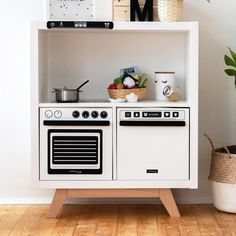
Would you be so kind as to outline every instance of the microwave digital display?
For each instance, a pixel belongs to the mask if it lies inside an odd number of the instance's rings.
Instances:
[[[162,112],[143,112],[142,115],[144,118],[154,118],[152,117],[157,118],[162,117]]]

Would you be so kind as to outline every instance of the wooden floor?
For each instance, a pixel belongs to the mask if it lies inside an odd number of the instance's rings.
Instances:
[[[112,235],[126,236],[145,235],[150,236],[167,235],[171,236],[180,235],[187,235],[191,236],[200,235],[208,236],[215,235],[224,235],[222,236],[236,235],[236,215],[223,213],[218,211],[211,205],[180,205],[179,207],[182,217],[180,218],[170,218],[162,205],[70,205],[64,206],[62,216],[58,219],[47,219],[46,216],[49,206],[47,205],[36,205],[26,206],[22,205],[16,206],[4,205],[0,207],[0,236],[14,235],[12,236],[24,235],[51,236],[49,235],[66,236],[76,235],[87,236],[93,235],[104,236],[114,236]]]

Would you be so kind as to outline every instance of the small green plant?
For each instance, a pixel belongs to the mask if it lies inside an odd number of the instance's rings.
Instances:
[[[223,56],[225,57],[224,58],[226,65],[232,67],[229,69],[225,69],[225,73],[229,76],[234,76],[235,80],[235,89],[236,87],[236,51],[235,53],[232,49],[231,51],[231,48],[228,48],[230,52],[231,56],[230,58],[228,55]]]

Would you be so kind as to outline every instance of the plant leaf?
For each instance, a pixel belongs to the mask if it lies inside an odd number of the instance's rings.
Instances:
[[[232,57],[235,63],[236,63],[236,53],[232,50],[231,49],[229,46],[229,50]]]
[[[236,70],[230,69],[225,69],[225,73],[229,76],[236,76]]]
[[[143,79],[140,85],[140,88],[143,88],[145,85],[148,79],[146,78],[144,79]]]
[[[115,84],[123,83],[123,76],[120,76],[116,78],[113,82]]]
[[[234,60],[233,60],[228,56],[226,54],[224,58],[226,65],[234,67],[236,67],[236,62],[235,64]]]

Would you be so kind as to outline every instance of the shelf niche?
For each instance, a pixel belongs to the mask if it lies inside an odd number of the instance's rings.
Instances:
[[[155,85],[154,80],[156,71],[174,71],[176,74],[176,82],[182,93],[182,101],[190,101],[190,88],[188,88],[189,80],[191,80],[190,66],[191,60],[188,60],[191,56],[189,31],[177,30],[169,31],[157,30],[132,30],[128,29],[122,30],[56,30],[38,29],[38,40],[39,90],[39,102],[53,102],[55,99],[51,91],[54,88],[61,88],[65,86],[68,88],[76,88],[88,78],[91,82],[83,88],[83,93],[79,94],[82,100],[101,100],[109,98],[106,88],[119,74],[119,69],[131,66],[138,66],[141,73],[147,73],[149,78],[148,87],[147,100],[155,100]]]

